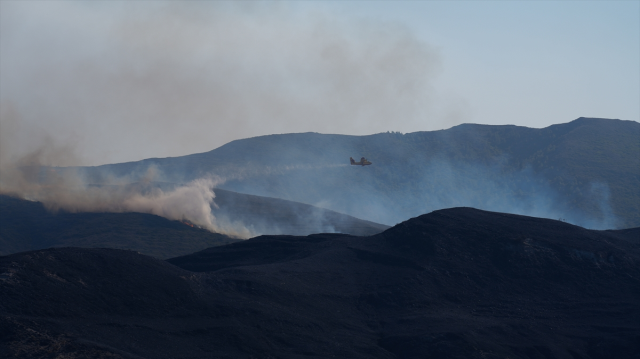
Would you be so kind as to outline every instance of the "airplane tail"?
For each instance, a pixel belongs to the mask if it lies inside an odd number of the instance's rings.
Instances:
[[[351,156],[350,158],[350,162],[352,165],[356,163],[355,162],[353,158]]]

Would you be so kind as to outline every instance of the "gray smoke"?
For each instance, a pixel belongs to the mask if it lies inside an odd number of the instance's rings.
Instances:
[[[378,22],[350,22],[322,12],[300,12],[295,5],[280,3],[167,2],[121,3],[27,2],[0,2],[0,192],[42,202],[52,210],[79,211],[140,211],[180,220],[185,219],[208,229],[244,237],[255,234],[231,219],[220,222],[209,211],[215,196],[210,188],[222,179],[200,178],[176,188],[141,191],[128,185],[141,179],[106,173],[99,187],[75,170],[54,167],[111,162],[206,151],[238,138],[270,133],[308,131],[368,133],[395,128],[392,120],[400,117],[425,129],[434,124],[425,122],[434,93],[429,84],[439,69],[438,54],[401,25]],[[141,181],[162,180],[162,176],[150,168]]]
[[[0,194],[12,195],[29,200],[42,202],[45,207],[51,211],[82,212],[137,212],[154,214],[172,220],[186,221],[211,231],[247,239],[252,233],[239,223],[231,224],[218,224],[210,206],[215,206],[213,188],[222,180],[213,176],[192,180],[188,184],[173,186],[167,190],[150,185],[153,180],[159,177],[153,167],[149,168],[141,183],[131,183],[131,178],[109,178],[108,184],[94,185],[86,182],[82,175],[74,170],[45,167],[32,163],[28,165],[3,167],[0,172]]]
[[[248,239],[251,233],[239,224],[219,226],[211,211],[211,206],[215,206],[213,187],[223,182],[221,178],[213,176],[193,180],[186,184],[163,189],[148,185],[153,182],[161,180],[163,176],[152,166],[145,169],[144,173],[137,173],[126,176],[117,176],[109,173],[103,174],[103,181],[98,185],[90,183],[77,168],[52,167],[53,164],[63,164],[75,161],[75,149],[71,143],[57,144],[50,136],[33,128],[22,128],[19,116],[11,105],[2,106],[2,120],[0,128],[0,194],[12,195],[29,200],[42,202],[46,208],[52,211],[83,212],[138,212],[155,214],[173,220],[187,221],[212,231]],[[26,147],[23,156],[17,156],[15,149],[20,147],[22,134],[41,139],[39,146],[32,149]]]
[[[304,185],[329,172],[339,179],[334,185],[341,186],[346,166],[332,162],[323,167],[294,163],[266,167],[220,168],[215,176],[174,181],[186,184],[168,189],[141,190],[129,185],[134,182],[162,181],[167,175],[146,167],[144,175],[113,175],[105,172],[99,186],[72,169],[41,168],[45,166],[89,165],[208,151],[235,139],[267,134],[315,131],[324,133],[369,134],[391,130],[405,132],[443,128],[465,121],[465,101],[442,101],[432,84],[441,67],[439,53],[400,24],[375,21],[347,21],[334,14],[303,12],[292,3],[228,2],[0,2],[0,192],[42,201],[52,210],[85,211],[141,211],[180,220],[184,219],[213,230],[245,237],[256,233],[232,219],[218,220],[209,211],[215,200],[211,186],[235,183],[239,191],[300,201],[388,224],[437,209],[460,205],[516,213],[568,219],[582,225],[580,214],[571,215],[556,193],[532,179],[527,170],[504,177],[501,168],[434,160],[419,180],[423,187],[409,191],[399,188],[384,194],[372,180],[342,191],[345,196],[325,197],[336,190],[315,191]],[[594,184],[592,191],[602,213],[609,213],[607,185]],[[287,190],[268,188],[259,181],[276,176],[289,177]],[[258,179],[254,186],[240,186],[248,177]],[[615,220],[605,215],[598,227]],[[520,183],[529,188],[526,194],[519,194]],[[451,103],[450,108],[439,108],[441,102]],[[396,153],[399,159],[413,154]]]
[[[436,93],[430,84],[441,68],[438,53],[401,25],[374,21],[348,21],[332,14],[303,12],[288,3],[160,2],[89,3],[61,2],[2,2],[0,81],[2,104],[21,116],[20,145],[11,148],[21,156],[39,146],[42,136],[28,136],[26,127],[34,127],[58,144],[76,143],[75,165],[89,165],[208,151],[232,140],[266,134],[314,131],[328,133],[368,134],[390,130],[427,130],[450,125],[449,117],[435,115]],[[458,105],[448,112],[458,113]],[[69,161],[53,165],[68,165]]]

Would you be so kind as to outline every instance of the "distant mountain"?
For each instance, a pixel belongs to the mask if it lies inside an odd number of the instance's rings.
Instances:
[[[155,215],[139,213],[70,213],[62,211],[52,213],[46,210],[41,203],[0,195],[0,255],[53,247],[72,247],[129,249],[159,258],[168,258],[191,253],[210,247],[229,243],[239,240],[230,237],[194,227],[179,221],[171,221]],[[337,232],[359,235],[371,235],[381,232],[390,227],[304,204],[282,200],[242,194],[215,189],[217,207],[212,210],[218,221],[242,226],[256,233],[307,235],[312,233]],[[164,184],[165,189],[170,188],[169,184]]]
[[[539,129],[514,126],[497,126],[466,124],[440,131],[408,133],[384,133],[367,136],[326,135],[313,133],[273,135],[234,141],[210,152],[180,157],[147,160],[79,169],[91,183],[102,183],[107,176],[115,175],[139,178],[151,165],[160,170],[168,181],[181,182],[212,174],[226,179],[221,188],[243,193],[280,198],[314,205],[380,223],[390,224],[437,209],[464,206],[564,220],[590,228],[624,228],[640,226],[640,122],[589,118],[580,118],[572,122]],[[374,163],[370,167],[349,166],[348,158],[363,156]]]
[[[62,248],[16,254],[0,258],[0,357],[126,358],[294,358],[311,357],[370,358],[634,358],[640,356],[640,228],[617,231],[589,230],[558,221],[469,209],[455,208],[419,216],[369,238],[327,233],[308,237],[263,236],[164,261],[123,250]]]

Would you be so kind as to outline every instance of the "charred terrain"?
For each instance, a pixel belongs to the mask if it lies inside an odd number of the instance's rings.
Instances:
[[[340,234],[319,234],[307,236],[263,236],[163,261],[126,250],[63,248],[41,250],[0,257],[0,356],[30,358],[304,358],[309,357],[380,358],[635,358],[640,357],[640,229],[596,232],[559,221],[483,211],[470,208],[455,208],[437,211],[403,222],[375,236],[359,237]]]
[[[131,250],[162,259],[188,254],[207,248],[233,242],[239,239],[201,229],[185,221],[172,221],[152,214],[136,213],[71,213],[63,211],[53,212],[47,210],[41,203],[0,195],[0,256],[24,251],[56,247],[110,248]],[[216,206],[211,210],[220,221],[237,222],[258,233],[306,235],[321,232],[338,232],[356,235],[373,235],[390,227],[308,205],[284,200],[248,195],[216,189]]]

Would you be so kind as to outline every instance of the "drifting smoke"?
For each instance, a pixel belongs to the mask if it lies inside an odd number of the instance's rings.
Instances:
[[[393,133],[373,160],[372,177],[361,176],[342,161],[350,155],[359,156],[363,147],[337,148],[334,143],[324,144],[301,160],[294,158],[315,143],[307,142],[287,153],[285,144],[248,153],[269,153],[278,159],[269,164],[241,166],[214,163],[217,176],[192,175],[182,165],[157,171],[146,165],[143,174],[111,174],[107,170],[97,182],[80,171],[50,167],[95,164],[206,151],[236,139],[272,133],[317,132],[361,135],[392,130],[407,132],[445,128],[465,121],[465,101],[442,100],[431,86],[440,69],[440,54],[402,25],[375,21],[349,21],[322,12],[302,13],[289,3],[233,2],[0,2],[0,109],[0,192],[43,202],[51,210],[82,211],[145,212],[190,222],[211,230],[246,237],[257,233],[231,218],[219,219],[210,212],[215,200],[213,185],[240,192],[288,199],[316,205],[389,225],[438,208],[461,206],[566,219],[580,225],[583,214],[567,215],[571,205],[525,170],[508,172],[497,166],[462,163],[456,160],[413,157],[415,151],[400,151]],[[608,203],[608,187],[597,184],[590,189],[604,218],[593,226],[605,228],[615,221]],[[139,188],[130,184],[163,181],[188,184],[166,188]],[[331,152],[335,154],[321,163],[309,163],[309,158]],[[436,108],[441,103],[454,103],[451,109]],[[320,231],[332,230],[318,220]]]
[[[109,212],[139,211],[190,222],[211,230],[245,237],[256,234],[232,219],[217,220],[210,211],[215,195],[210,188],[225,181],[215,177],[191,178],[172,182],[188,184],[171,188],[141,190],[130,183],[160,181],[164,177],[150,169],[142,177],[104,173],[98,184],[74,169],[52,168],[112,162],[209,150],[235,139],[271,133],[314,131],[364,134],[388,130],[394,118],[403,117],[406,130],[442,127],[433,119],[427,122],[435,94],[430,84],[440,69],[438,53],[402,25],[376,21],[352,21],[321,11],[299,11],[295,5],[283,3],[190,2],[105,3],[41,2],[33,3],[1,2],[0,38],[0,192],[43,202],[50,210]],[[296,169],[276,166],[259,170],[268,175]],[[251,171],[229,173],[231,180],[257,174]]]
[[[2,2],[0,41],[0,192],[43,202],[50,210],[108,212],[136,211],[156,214],[171,219],[186,220],[208,229],[245,237],[253,233],[233,221],[217,222],[210,209],[215,196],[211,188],[222,180],[209,178],[189,179],[188,184],[169,189],[140,190],[128,184],[163,179],[151,169],[144,179],[106,174],[98,187],[74,169],[52,169],[56,166],[92,164],[207,150],[237,138],[276,132],[315,131],[376,132],[387,128],[390,118],[401,116],[424,128],[423,119],[433,91],[428,84],[439,69],[439,56],[402,26],[385,23],[352,23],[321,12],[304,14],[285,4],[203,2],[195,3],[22,3]]]
[[[216,171],[228,179],[220,188],[233,191],[306,203],[386,225],[393,225],[408,218],[444,208],[465,206],[494,211],[565,220],[576,225],[597,229],[618,228],[622,222],[614,215],[606,181],[596,179],[566,188],[550,182],[551,178],[566,178],[566,182],[573,181],[574,175],[558,167],[551,172],[547,167],[546,174],[533,168],[520,158],[509,158],[509,154],[494,155],[481,136],[475,133],[476,127],[469,125],[456,129],[458,134],[454,136],[451,131],[407,134],[381,134],[360,137],[314,134],[291,134],[241,140],[207,154],[215,164]],[[229,150],[241,150],[245,153],[252,153],[252,163],[248,165],[223,163],[218,153],[228,156]],[[373,162],[372,167],[348,166],[348,154],[362,154]]]
[[[249,221],[237,218],[237,211],[227,208],[220,209],[216,203],[214,188],[221,185],[226,181],[269,176],[320,168],[345,168],[346,164],[333,164],[317,165],[303,164],[253,167],[231,170],[220,169],[226,177],[208,175],[194,179],[188,179],[186,184],[178,185],[164,181],[168,178],[153,165],[135,170],[126,175],[117,175],[109,171],[101,172],[97,178],[87,174],[86,167],[57,167],[52,165],[74,160],[75,149],[69,144],[59,146],[49,137],[31,129],[30,136],[42,136],[41,146],[21,157],[16,156],[10,151],[17,135],[15,131],[19,123],[10,105],[4,109],[0,142],[7,151],[3,151],[0,163],[0,193],[43,203],[49,211],[82,212],[137,212],[154,214],[172,220],[186,221],[211,231],[241,238],[248,238],[263,234],[291,234],[291,225],[273,223],[261,218],[253,218]],[[311,211],[305,208],[308,213],[302,218],[294,219],[294,223],[304,223],[303,228],[298,225],[296,234],[304,234],[337,231],[325,217],[323,210]],[[296,217],[298,209],[288,208],[288,215]],[[186,178],[179,175],[178,183]]]
[[[172,220],[186,221],[211,231],[244,238],[248,237],[251,233],[241,226],[219,225],[211,210],[215,205],[213,188],[221,182],[220,178],[211,177],[197,179],[183,185],[172,186],[168,189],[157,188],[151,181],[157,176],[151,167],[144,181],[140,183],[126,184],[127,180],[123,178],[113,178],[109,185],[97,185],[87,184],[75,170],[51,168],[31,165],[19,167],[4,167],[0,173],[0,193],[40,202],[50,211],[81,212],[137,212],[154,214]]]
[[[255,175],[258,171],[254,169],[252,177],[248,172],[241,180],[232,179],[224,188],[263,196],[284,198],[311,204],[375,222],[392,226],[404,220],[440,209],[456,207],[472,207],[485,210],[560,220],[591,229],[606,229],[617,228],[619,220],[614,214],[611,206],[608,185],[601,183],[591,183],[589,200],[596,210],[588,214],[574,208],[565,195],[549,186],[544,179],[529,168],[513,172],[502,167],[499,161],[490,166],[446,160],[433,160],[422,166],[421,172],[423,176],[417,176],[399,186],[381,186],[377,179],[366,176],[362,176],[348,188],[338,183],[348,181],[350,171],[355,173],[358,169],[341,168],[331,172],[329,166],[306,171],[292,166],[290,171],[272,169],[259,176]],[[317,181],[316,177],[321,177],[324,181]],[[272,183],[282,183],[273,187]],[[315,188],[311,192],[308,187]]]
[[[440,59],[437,52],[402,25],[375,21],[352,21],[322,12],[301,12],[291,3],[160,2],[88,3],[60,2],[2,2],[0,83],[3,106],[10,105],[20,114],[22,124],[39,128],[58,143],[77,142],[75,162],[55,165],[92,165],[207,151],[233,140],[267,134],[314,131],[329,133],[368,134],[390,130],[427,130],[451,125],[448,112],[460,112],[460,105],[440,116],[433,112],[441,102],[431,85],[440,70]],[[11,151],[26,153],[30,144],[38,144],[40,139],[21,135],[21,144]]]
[[[130,211],[155,214],[169,219],[178,220],[183,220],[187,219],[191,222],[216,232],[215,218],[211,215],[211,211],[210,207],[215,195],[212,189],[215,184],[212,180],[204,179],[200,179],[166,193],[159,189],[154,190],[151,195],[144,195],[137,193],[124,199],[121,205]]]
[[[154,167],[149,167],[140,175],[119,177],[106,174],[100,184],[91,184],[77,168],[52,167],[53,164],[64,164],[75,159],[75,151],[71,144],[57,145],[53,139],[35,129],[21,129],[18,115],[11,106],[3,106],[0,127],[0,194],[10,195],[29,200],[42,202],[45,207],[51,211],[82,212],[137,212],[154,214],[172,220],[188,221],[208,230],[243,238],[249,237],[252,233],[238,223],[219,225],[211,211],[211,206],[215,206],[213,188],[224,181],[220,177],[212,176],[193,180],[186,184],[163,189],[151,184],[163,177]],[[40,146],[21,156],[17,156],[13,150],[19,146],[20,134],[42,139]]]

